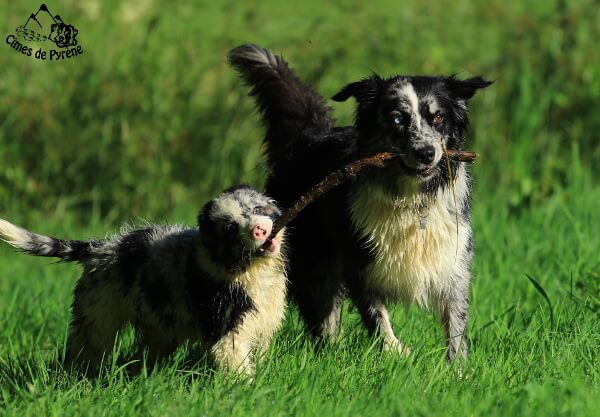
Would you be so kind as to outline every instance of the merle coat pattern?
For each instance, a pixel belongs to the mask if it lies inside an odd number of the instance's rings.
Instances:
[[[266,130],[264,142],[267,161],[271,169],[265,190],[284,208],[323,177],[347,163],[383,151],[393,151],[398,157],[384,169],[373,168],[361,171],[356,180],[335,189],[304,210],[292,224],[292,232],[288,238],[291,293],[307,326],[315,335],[334,336],[340,320],[341,302],[348,294],[360,313],[364,324],[371,333],[379,332],[385,348],[407,353],[409,349],[401,344],[394,334],[385,303],[398,300],[437,309],[448,346],[447,356],[450,361],[457,355],[467,357],[466,330],[471,261],[473,250],[469,201],[470,180],[464,164],[443,160],[443,149],[464,149],[464,132],[468,125],[467,102],[477,90],[492,84],[479,77],[462,80],[452,77],[398,76],[383,78],[377,75],[349,84],[332,98],[338,102],[354,97],[358,101],[354,126],[337,127],[323,98],[300,80],[283,59],[270,51],[254,45],[243,45],[230,51],[229,60],[249,86],[263,117]]]
[[[219,369],[249,374],[254,368],[253,354],[264,352],[284,317],[286,284],[284,256],[280,250],[283,238],[283,232],[272,239],[268,237],[274,220],[281,214],[271,199],[246,186],[237,186],[227,190],[204,206],[198,218],[199,228],[154,225],[141,229],[126,231],[109,239],[88,241],[53,239],[26,230],[0,219],[0,238],[24,252],[39,256],[52,257],[80,263],[84,272],[75,287],[65,364],[82,366],[95,373],[105,354],[111,352],[117,332],[129,323],[135,327],[140,356],[146,348],[149,360],[156,360],[169,354],[184,341],[198,342],[207,350]]]

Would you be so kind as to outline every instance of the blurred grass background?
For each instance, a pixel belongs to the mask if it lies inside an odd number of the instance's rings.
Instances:
[[[483,75],[497,82],[474,99],[470,148],[483,154],[476,168],[477,195],[518,212],[557,196],[562,200],[578,169],[577,180],[597,184],[600,156],[598,143],[600,90],[600,8],[595,0],[531,2],[415,1],[339,1],[335,5],[309,0],[294,4],[274,1],[176,1],[128,0],[47,1],[50,10],[78,28],[83,55],[64,61],[38,61],[18,54],[3,42],[0,50],[0,204],[2,215],[23,222],[51,218],[59,221],[75,215],[82,222],[118,223],[131,218],[192,220],[201,203],[232,183],[246,182],[260,187],[264,177],[260,146],[261,129],[246,88],[225,62],[226,51],[243,42],[254,42],[283,54],[302,77],[328,98],[341,87],[374,71],[383,74],[434,74]],[[40,7],[35,1],[0,1],[0,21],[3,39]],[[353,103],[335,104],[335,116],[343,123],[351,122]]]
[[[101,237],[124,222],[138,219],[192,223],[201,204],[232,183],[245,182],[261,187],[265,175],[260,146],[262,131],[247,89],[225,62],[228,49],[252,41],[284,55],[298,74],[326,97],[369,73],[482,75],[497,82],[473,98],[469,148],[482,154],[474,168],[474,219],[476,250],[469,327],[472,351],[468,377],[460,379],[442,362],[443,345],[436,318],[429,314],[390,305],[399,336],[415,349],[414,363],[377,352],[353,311],[343,317],[344,341],[318,352],[302,334],[302,326],[292,309],[253,385],[230,384],[228,379],[175,362],[150,377],[129,378],[115,365],[105,379],[90,383],[54,370],[65,339],[73,285],[80,271],[76,265],[48,265],[50,260],[17,255],[6,245],[0,245],[0,414],[9,416],[144,415],[382,415],[519,415],[594,416],[599,408],[600,308],[600,209],[600,149],[598,137],[600,129],[600,6],[593,0],[504,2],[498,1],[338,1],[333,5],[322,1],[278,2],[273,0],[208,2],[135,0],[46,1],[50,10],[78,29],[83,55],[64,61],[36,61],[0,44],[0,216],[42,233],[69,238]],[[3,40],[39,8],[37,0],[0,0],[0,34]],[[334,104],[339,123],[351,123],[353,102]],[[529,274],[543,290],[536,289],[524,274]]]

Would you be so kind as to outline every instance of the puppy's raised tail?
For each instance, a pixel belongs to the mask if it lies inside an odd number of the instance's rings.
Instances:
[[[0,239],[21,251],[37,256],[52,257],[60,258],[65,261],[83,261],[89,258],[92,254],[92,248],[95,242],[72,240],[63,240],[37,234],[10,223],[6,220],[0,219]]]
[[[333,121],[329,114],[330,110],[321,96],[301,81],[283,58],[274,54],[269,50],[253,44],[244,44],[231,50],[228,55],[229,62],[241,75],[244,80],[251,88],[250,95],[254,97],[267,128],[266,143],[269,151],[277,151],[279,142],[284,141],[288,144],[296,139],[302,139],[309,135],[313,136],[328,132],[333,126]]]

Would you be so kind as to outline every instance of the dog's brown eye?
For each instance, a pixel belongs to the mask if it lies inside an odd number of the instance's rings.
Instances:
[[[442,123],[444,120],[444,119],[443,115],[439,114],[436,114],[433,119],[433,123],[434,125],[438,125]]]

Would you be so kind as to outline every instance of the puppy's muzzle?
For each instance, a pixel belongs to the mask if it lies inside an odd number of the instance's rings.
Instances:
[[[275,256],[279,252],[280,246],[280,242],[276,237],[270,238],[271,233],[272,229],[272,224],[265,222],[258,222],[254,224],[250,230],[250,236],[255,243],[258,247],[258,252],[266,256],[271,257]]]
[[[257,223],[252,227],[250,232],[251,234],[252,239],[256,241],[260,241],[264,240],[270,235],[272,226],[265,223]]]

